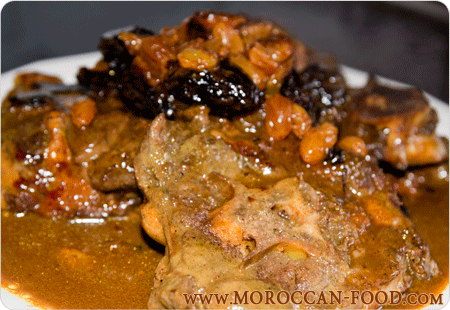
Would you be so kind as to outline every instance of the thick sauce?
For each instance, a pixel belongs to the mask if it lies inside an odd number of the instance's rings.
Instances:
[[[21,217],[2,210],[2,249],[1,253],[2,287],[20,295],[25,294],[30,302],[40,307],[81,309],[86,308],[102,308],[106,309],[123,308],[145,308],[153,282],[154,269],[162,255],[163,248],[144,235],[140,227],[139,217],[136,213],[123,220],[111,220],[98,224],[87,224],[75,223],[65,220],[56,221],[33,214],[27,214]],[[408,292],[441,292],[448,284],[449,242],[449,201],[448,182],[443,181],[437,185],[429,186],[422,184],[416,193],[404,198],[412,219],[418,230],[430,247],[432,256],[438,264],[441,273],[431,281],[415,282]]]
[[[415,194],[403,196],[403,200],[408,209],[411,218],[419,233],[428,244],[430,249],[431,255],[438,265],[441,273],[431,281],[419,281],[413,282],[412,286],[408,289],[407,293],[440,293],[448,286],[449,280],[449,183],[443,180],[433,184],[424,183],[420,185]],[[420,306],[410,306],[407,308],[420,308]],[[405,306],[399,305],[395,308],[405,308]]]
[[[25,294],[25,298],[38,307],[75,309],[92,308],[114,309],[127,308],[144,309],[153,283],[154,270],[162,254],[163,248],[149,240],[141,230],[139,216],[133,213],[127,220],[109,220],[101,224],[90,224],[72,223],[67,220],[53,221],[35,214],[29,214],[19,217],[7,211],[2,211],[2,244],[1,253],[2,287],[19,296]]]

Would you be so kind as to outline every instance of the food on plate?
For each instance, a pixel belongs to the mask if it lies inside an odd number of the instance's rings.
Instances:
[[[59,78],[35,73],[20,73],[2,106],[2,217],[8,220],[8,232],[26,217],[41,216],[34,222],[46,221],[51,225],[64,225],[68,232],[87,220],[97,220],[98,236],[106,235],[110,252],[93,250],[101,238],[92,235],[91,244],[70,238],[53,247],[48,256],[66,274],[79,274],[78,270],[90,270],[90,280],[71,285],[99,285],[93,292],[125,287],[135,289],[146,273],[148,280],[137,294],[146,298],[139,307],[160,308],[206,307],[199,302],[189,306],[183,294],[208,293],[230,294],[234,291],[341,291],[346,297],[356,290],[378,292],[421,290],[437,292],[448,282],[448,215],[439,226],[447,251],[436,241],[413,215],[421,212],[417,198],[437,190],[444,195],[434,209],[445,215],[441,208],[448,199],[448,141],[435,133],[437,115],[420,90],[409,88],[397,89],[381,85],[373,77],[362,89],[351,89],[334,61],[313,52],[273,23],[235,15],[199,11],[178,26],[165,28],[158,34],[139,26],[132,26],[108,32],[101,37],[99,47],[103,56],[93,68],[80,68],[77,85],[64,85]],[[115,275],[126,262],[127,250],[130,256],[128,263],[142,259],[153,264],[123,278],[112,276],[103,278],[91,268],[101,263]],[[343,300],[342,308],[379,308],[377,300],[367,304]],[[154,240],[165,247],[164,255],[151,253],[157,246]],[[154,241],[137,234],[139,218],[141,227]],[[258,306],[297,308],[291,303]],[[214,303],[213,308],[230,306]],[[21,215],[12,221],[11,214]],[[78,299],[72,306],[80,307]]]
[[[142,209],[143,224],[150,236],[166,245],[166,251],[156,270],[155,287],[150,294],[149,308],[183,308],[186,304],[183,293],[208,293],[231,294],[234,290],[249,291],[341,291],[350,298],[352,290],[403,291],[416,279],[429,279],[438,273],[438,268],[421,238],[416,232],[409,218],[403,214],[393,186],[382,173],[381,169],[359,157],[346,152],[339,161],[333,164],[331,160],[313,169],[307,168],[298,155],[300,140],[294,137],[279,143],[255,145],[253,154],[232,147],[234,143],[251,144],[258,136],[245,130],[244,121],[220,122],[203,109],[195,112],[187,110],[185,121],[169,121],[162,114],[153,121],[135,162],[136,175],[148,201]],[[253,126],[260,135],[265,129],[254,125],[264,118],[260,115],[252,120],[246,119],[247,126]],[[365,304],[351,305],[350,301],[340,306],[360,308]],[[230,132],[235,132],[240,138],[223,138]],[[292,308],[294,304],[289,303],[283,307]],[[378,307],[375,302],[369,307]]]
[[[33,73],[25,73],[17,76],[14,89],[2,106],[2,208],[15,212],[33,212],[52,217],[106,217],[110,215],[124,215],[130,207],[139,205],[143,200],[137,187],[133,167],[133,160],[149,122],[122,110],[123,103],[97,102],[87,96],[81,88],[67,87],[57,78]]]
[[[423,93],[418,89],[397,89],[379,85],[373,76],[362,91],[355,97],[352,105],[349,109],[348,125],[343,129],[349,134],[354,134],[363,138],[378,159],[387,161],[395,167],[403,170],[410,166],[417,166],[442,162],[448,157],[448,146],[443,139],[434,134],[437,121],[436,111],[431,108]]]

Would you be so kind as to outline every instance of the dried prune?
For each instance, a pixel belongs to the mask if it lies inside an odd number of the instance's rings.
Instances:
[[[198,17],[197,16],[193,16],[189,21],[187,24],[186,33],[189,39],[192,40],[198,38],[207,39],[208,37],[208,32],[202,24],[198,21]]]
[[[119,97],[126,107],[139,116],[150,119],[152,119],[161,112],[159,105],[155,101],[155,89],[148,84],[142,75],[138,73],[136,69],[132,66],[122,72],[120,76],[110,76],[107,72],[90,70],[85,68],[82,68],[77,76],[80,84],[95,92],[94,96],[107,96],[111,90],[116,90]]]
[[[333,165],[339,164],[343,164],[345,161],[345,152],[336,145],[334,145],[328,152],[325,160],[330,162]]]
[[[198,71],[187,69],[179,68],[167,77],[162,86],[162,91],[159,97],[159,102],[164,113],[169,117],[173,117],[174,111],[180,107],[201,104],[207,105],[210,109],[212,115],[229,118],[241,116],[252,112],[260,107],[264,99],[264,95],[252,81],[244,74],[236,70],[230,70],[222,68],[212,71],[206,70]]]
[[[97,93],[102,95],[100,96],[106,95],[110,90],[118,88],[117,83],[117,79],[109,74],[108,71],[98,71],[92,70],[85,68],[81,68],[77,76],[78,82],[85,87]]]
[[[125,46],[124,42],[120,40],[119,35],[122,33],[132,33],[143,36],[150,35],[155,35],[152,31],[142,27],[138,26],[128,26],[128,27],[112,30],[107,32],[102,35],[100,41],[99,48],[103,55],[106,62],[108,62],[110,70],[117,71],[116,74],[120,71],[127,69],[131,64],[133,57],[128,51]]]
[[[100,42],[99,48],[102,52],[104,57],[103,61],[107,64],[108,70],[99,71],[82,68],[78,75],[78,80],[80,84],[101,95],[106,95],[112,90],[117,90],[120,98],[128,108],[140,116],[148,118],[154,118],[160,111],[159,106],[154,104],[155,90],[151,86],[147,84],[142,74],[137,71],[132,64],[134,56],[129,53],[119,35],[122,33],[133,33],[142,36],[147,36],[154,35],[153,31],[137,26],[131,26],[110,31],[102,35]]]
[[[119,91],[119,96],[129,109],[133,111],[138,115],[145,118],[152,119],[161,112],[160,107],[155,101],[155,96],[156,94],[155,89],[148,84],[142,75],[137,73],[135,68],[132,67],[124,72],[121,78],[121,87]]]
[[[133,60],[133,56],[128,51],[125,46],[124,42],[120,40],[119,35],[122,33],[133,33],[139,35],[153,35],[153,32],[140,26],[130,26],[113,30],[107,32],[102,35],[100,41],[99,48],[103,55],[103,61],[107,68],[101,70],[82,68],[81,69],[77,77],[80,84],[96,92],[106,92],[112,89],[121,88],[121,74],[126,70],[130,68]]]
[[[346,101],[347,91],[345,81],[338,71],[321,68],[316,64],[308,66],[303,72],[292,71],[285,79],[280,91],[282,95],[289,98],[303,107],[308,113],[312,119],[314,124],[321,123],[325,121],[340,121],[340,112]]]

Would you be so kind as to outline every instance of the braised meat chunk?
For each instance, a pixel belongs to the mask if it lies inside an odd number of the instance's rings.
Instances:
[[[195,112],[186,111],[182,120],[169,121],[162,114],[154,120],[135,160],[136,177],[149,202],[142,207],[143,226],[152,237],[166,245],[166,254],[158,266],[154,290],[150,293],[149,308],[185,308],[186,304],[182,293],[230,293],[235,290],[302,290],[306,291],[341,290],[348,294],[351,290],[404,291],[415,278],[430,278],[439,271],[426,246],[416,232],[410,220],[402,213],[395,191],[379,168],[348,153],[340,164],[336,165],[335,173],[323,173],[332,163],[328,163],[313,170],[306,168],[299,156],[294,164],[290,152],[275,142],[270,149],[256,146],[257,152],[245,155],[235,150],[232,140],[225,138],[224,124],[207,114],[207,108]],[[252,141],[251,135],[244,131],[240,133],[241,141]],[[238,132],[240,120],[230,124]],[[278,159],[277,163],[270,158],[275,154]]]
[[[158,72],[158,81],[147,80],[158,92],[156,101],[163,113],[152,122],[135,161],[136,178],[147,200],[141,209],[143,227],[151,237],[166,246],[165,256],[158,265],[154,288],[150,295],[149,308],[187,308],[183,293],[231,293],[236,290],[309,291],[339,290],[348,296],[352,290],[390,291],[395,290],[403,292],[416,280],[431,279],[440,272],[431,257],[428,247],[417,233],[396,191],[396,182],[378,166],[379,161],[388,161],[398,168],[438,163],[446,158],[442,141],[434,134],[435,114],[419,91],[394,91],[383,86],[370,84],[356,95],[347,86],[337,67],[327,65],[271,24],[215,14],[199,13],[187,20],[182,37],[188,41],[172,49],[177,60]],[[227,81],[217,78],[218,74],[235,83],[232,75],[222,75],[229,70],[241,77],[243,72],[254,85],[242,105],[230,104]],[[235,44],[234,49],[219,49],[213,44],[223,22],[234,29],[227,38]],[[151,47],[143,42],[133,54],[145,58],[142,51]],[[389,128],[392,136],[384,141],[377,135]],[[407,141],[406,151],[398,149],[397,138]],[[421,144],[430,152],[425,154],[418,149]],[[363,307],[346,303],[342,307]],[[289,304],[277,306],[292,308],[297,306]],[[380,306],[374,301],[369,308]],[[239,85],[252,85],[248,81]]]
[[[18,75],[15,88],[2,106],[2,207],[14,212],[33,212],[52,217],[105,217],[111,215],[124,215],[130,207],[140,205],[142,198],[136,183],[133,166],[133,161],[143,136],[147,129],[148,122],[107,103],[98,103],[88,97],[80,86],[64,86],[58,78],[32,73]],[[133,128],[132,134],[128,131]]]
[[[436,111],[431,108],[422,91],[413,88],[401,89],[381,86],[373,76],[364,88],[358,92],[349,110],[346,125],[343,129],[347,134],[360,136],[365,141],[369,148],[377,158],[388,162],[398,169],[404,170],[408,167],[440,163],[448,158],[448,148],[443,139],[436,135],[435,130],[437,119]]]

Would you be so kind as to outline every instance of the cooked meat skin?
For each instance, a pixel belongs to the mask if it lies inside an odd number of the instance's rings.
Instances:
[[[15,88],[2,106],[2,207],[15,212],[33,212],[52,217],[105,217],[111,215],[124,215],[130,207],[140,205],[142,198],[137,187],[133,166],[133,160],[142,139],[147,129],[148,121],[121,111],[121,102],[116,107],[110,102],[94,102],[81,92],[63,93],[50,92],[45,89],[66,89],[59,79],[34,73],[18,75]],[[46,100],[34,100],[29,94],[48,93]],[[130,127],[134,129],[130,135]],[[29,101],[22,99],[30,97]]]
[[[205,108],[185,112],[182,120],[168,121],[161,114],[152,123],[135,161],[136,174],[139,185],[149,201],[143,208],[143,225],[152,236],[166,244],[166,254],[159,264],[154,289],[150,295],[149,308],[187,308],[182,293],[230,293],[235,290],[341,290],[348,294],[350,290],[406,290],[415,278],[429,278],[438,272],[426,246],[415,232],[411,222],[401,211],[395,191],[378,167],[347,154],[342,164],[335,165],[337,173],[323,173],[332,166],[328,163],[307,169],[300,159],[293,163],[289,153],[276,141],[270,148],[257,146],[258,152],[247,155],[238,152],[229,140],[220,137],[225,136],[227,126],[238,128],[250,118],[225,124],[209,116]],[[253,141],[252,135],[243,130],[239,132],[241,141]],[[344,307],[359,308],[363,305],[345,304]],[[146,226],[146,213],[152,224]]]

